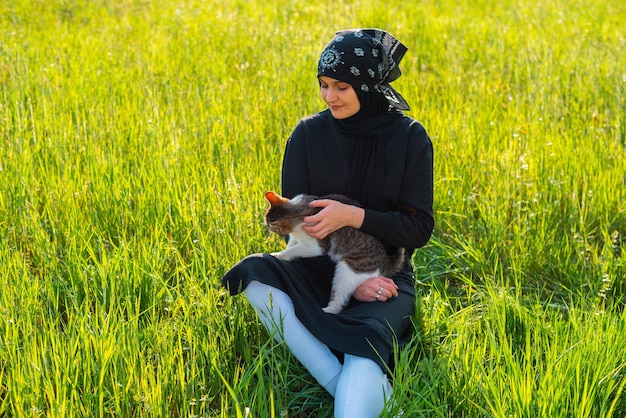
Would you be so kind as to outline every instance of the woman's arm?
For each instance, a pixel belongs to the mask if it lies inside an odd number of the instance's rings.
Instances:
[[[300,121],[294,129],[287,142],[283,156],[281,182],[282,188],[282,195],[288,198],[292,198],[299,194],[304,193],[308,194],[311,193],[310,189],[309,174],[306,153],[306,144],[304,137],[306,130],[305,124]]]
[[[389,245],[407,248],[419,248],[427,243],[432,233],[434,226],[433,203],[433,145],[425,132],[422,128],[418,133],[417,146],[412,146],[407,150],[406,155],[404,178],[400,192],[400,206],[394,211],[383,212],[366,209],[361,230],[379,238]]]

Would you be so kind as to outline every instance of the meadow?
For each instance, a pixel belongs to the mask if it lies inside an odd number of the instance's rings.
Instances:
[[[229,297],[219,283],[224,271],[249,253],[275,251],[282,243],[262,226],[265,190],[278,190],[283,145],[299,118],[323,109],[315,76],[317,57],[336,29],[380,26],[409,46],[396,87],[413,107],[408,113],[423,123],[434,142],[436,227],[431,241],[414,255],[418,295],[414,338],[397,354],[393,400],[384,416],[429,417],[626,417],[626,58],[626,3],[616,0],[462,0],[309,2],[305,0],[0,0],[0,417],[331,417],[332,400],[282,346],[272,342],[243,297]]]

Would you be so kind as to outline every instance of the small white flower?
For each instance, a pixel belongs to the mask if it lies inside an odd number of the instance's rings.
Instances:
[[[359,76],[360,74],[360,70],[356,67],[352,66],[350,69],[352,74],[356,76]]]
[[[358,47],[354,49],[354,51],[355,55],[360,56],[364,56],[365,54],[362,48],[358,48]]]

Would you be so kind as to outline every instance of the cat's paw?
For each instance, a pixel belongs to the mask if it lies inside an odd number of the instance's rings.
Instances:
[[[329,306],[326,307],[322,309],[325,312],[331,314],[338,314],[342,309],[341,307],[336,305],[334,306],[329,305]]]
[[[276,252],[270,253],[270,255],[278,259],[285,260],[285,261],[289,261],[289,258],[285,255],[283,251],[279,252]]]

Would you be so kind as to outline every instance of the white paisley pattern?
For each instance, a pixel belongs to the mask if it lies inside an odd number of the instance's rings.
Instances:
[[[319,67],[324,70],[329,69],[335,71],[338,66],[344,62],[340,59],[343,52],[338,51],[333,47],[324,50],[320,58],[319,63]]]

